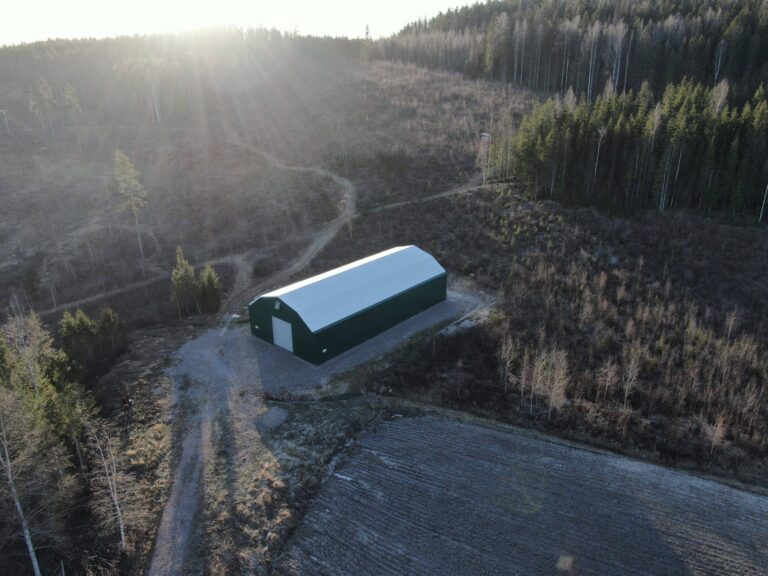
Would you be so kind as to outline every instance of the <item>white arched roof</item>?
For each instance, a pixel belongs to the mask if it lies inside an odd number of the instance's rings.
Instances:
[[[445,273],[444,269],[431,255],[415,246],[403,246],[390,249],[259,296],[278,298],[300,315],[310,331],[316,332],[333,324]]]

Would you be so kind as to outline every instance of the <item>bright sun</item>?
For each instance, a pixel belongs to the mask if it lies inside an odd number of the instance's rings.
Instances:
[[[27,2],[19,2],[5,8],[0,23],[0,44],[13,44],[53,38],[100,37],[184,30],[216,26],[264,27],[305,34],[358,37],[363,35],[367,24],[375,37],[392,34],[409,22],[459,4],[461,0],[391,0],[385,3],[360,0],[219,0],[203,2],[195,0],[134,0],[130,2],[106,0],[32,0]]]

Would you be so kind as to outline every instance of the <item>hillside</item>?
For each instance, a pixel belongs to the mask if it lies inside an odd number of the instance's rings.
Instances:
[[[98,575],[345,573],[473,573],[471,558],[502,573],[524,566],[570,573],[684,572],[763,573],[768,556],[754,512],[768,507],[768,169],[768,3],[758,0],[568,1],[495,0],[441,13],[379,40],[318,37],[248,27],[79,41],[57,40],[0,48],[0,527],[0,573]],[[318,367],[250,334],[246,304],[260,294],[390,248],[413,244],[430,253],[448,272],[447,299]],[[666,501],[697,526],[684,534],[681,518],[672,526],[661,512]],[[599,538],[604,525],[621,555],[584,540],[582,529]],[[736,504],[738,518],[723,518],[721,495]],[[655,563],[638,565],[652,547]],[[520,446],[530,458],[507,457]]]

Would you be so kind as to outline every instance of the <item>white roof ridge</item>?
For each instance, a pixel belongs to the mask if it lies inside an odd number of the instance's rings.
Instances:
[[[417,248],[412,245],[394,247],[389,249],[349,263],[303,280],[298,281],[283,287],[274,290],[260,296],[271,297],[279,297],[309,285],[338,275],[342,273],[380,259],[394,253],[410,248]]]
[[[445,273],[444,269],[430,254],[413,245],[394,247],[264,294],[258,297],[279,298],[299,315],[312,332],[316,332],[333,324]]]

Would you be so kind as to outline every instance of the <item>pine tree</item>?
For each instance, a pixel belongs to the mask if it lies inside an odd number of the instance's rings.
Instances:
[[[126,154],[120,150],[116,150],[114,154],[113,180],[117,193],[125,199],[120,208],[130,210],[133,216],[139,250],[142,273],[146,275],[144,264],[145,259],[141,234],[139,226],[139,215],[141,210],[147,203],[147,192],[142,185],[140,174]]]
[[[125,336],[125,323],[115,311],[111,307],[107,306],[101,310],[98,321],[98,333],[101,347],[104,348],[108,346],[112,353],[116,353],[122,344]]]
[[[67,310],[59,322],[59,334],[62,344],[62,349],[70,360],[76,364],[81,374],[93,365],[98,336],[98,325],[87,314],[78,308],[74,316]]]
[[[182,309],[184,314],[190,314],[191,310],[200,313],[200,308],[197,300],[198,284],[194,269],[184,255],[183,249],[179,246],[176,252],[176,264],[172,271],[171,276],[173,287],[174,298],[177,306],[177,310],[180,318],[182,317]]]
[[[199,288],[199,301],[203,312],[209,313],[213,313],[217,312],[221,304],[221,284],[217,273],[211,265],[207,265],[204,269],[200,277]]]

